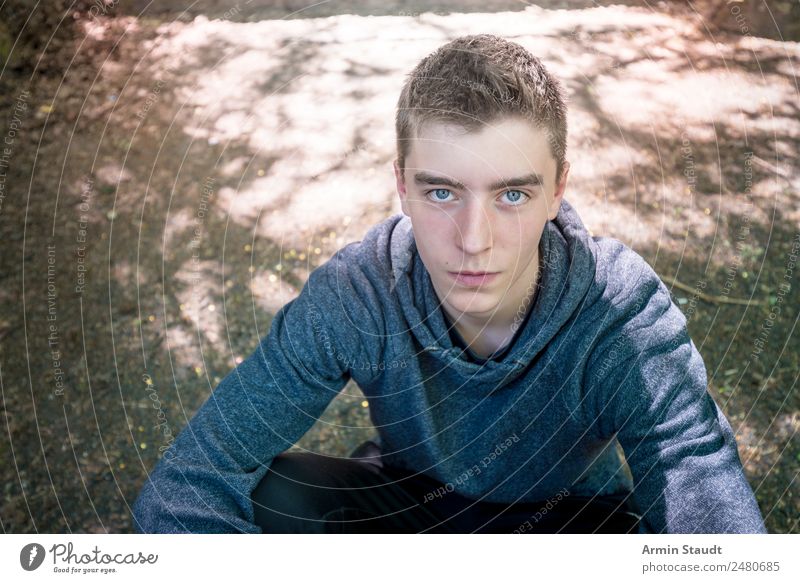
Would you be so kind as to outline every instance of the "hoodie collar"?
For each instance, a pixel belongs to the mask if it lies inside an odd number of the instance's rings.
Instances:
[[[595,262],[588,233],[574,208],[564,198],[556,218],[546,223],[538,249],[543,262],[539,287],[526,324],[501,359],[477,363],[470,360],[464,350],[453,344],[443,312],[428,272],[419,256],[409,216],[401,215],[395,224],[390,240],[393,280],[390,288],[398,296],[402,310],[412,333],[426,352],[430,352],[449,366],[456,367],[484,381],[498,380],[506,375],[529,365],[558,333],[573,314],[580,310],[583,301],[594,280]]]

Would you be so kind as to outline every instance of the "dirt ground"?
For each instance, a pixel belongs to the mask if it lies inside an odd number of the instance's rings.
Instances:
[[[298,293],[309,274],[343,245],[361,239],[369,227],[399,209],[393,184],[394,108],[404,77],[420,58],[456,35],[491,31],[524,44],[563,80],[570,96],[570,180],[567,196],[594,235],[617,237],[646,258],[673,290],[708,369],[710,390],[737,432],[740,455],[771,533],[800,532],[799,360],[800,271],[793,263],[800,248],[798,44],[733,33],[712,33],[686,8],[635,2],[470,2],[329,2],[307,10],[302,2],[202,0],[185,13],[173,2],[122,1],[110,14],[81,18],[81,35],[61,58],[68,67],[46,71],[48,52],[32,76],[2,72],[6,179],[0,200],[0,388],[2,394],[0,526],[4,532],[132,532],[130,506],[162,451],[225,375],[254,350],[276,311]],[[374,432],[359,388],[351,383],[295,447],[343,456]]]

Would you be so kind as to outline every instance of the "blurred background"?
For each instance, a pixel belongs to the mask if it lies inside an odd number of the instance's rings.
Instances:
[[[130,508],[149,470],[222,378],[257,347],[275,312],[298,293],[311,271],[399,208],[392,172],[395,104],[405,76],[422,57],[458,35],[489,32],[523,44],[563,81],[569,97],[569,199],[594,235],[615,237],[645,257],[671,289],[708,368],[709,390],[732,422],[742,461],[771,533],[800,532],[799,360],[800,257],[800,105],[797,77],[800,34],[800,2],[771,0],[639,1],[398,1],[130,0],[4,1],[0,6],[0,140],[0,473],[0,526],[4,532],[132,532]],[[352,382],[294,448],[344,456],[373,433],[363,395]]]

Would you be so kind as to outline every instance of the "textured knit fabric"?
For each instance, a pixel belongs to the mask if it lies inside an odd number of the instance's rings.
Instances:
[[[540,243],[541,281],[527,316],[508,349],[478,363],[454,338],[416,246],[409,218],[396,213],[370,229],[362,241],[345,246],[311,274],[298,296],[278,311],[256,350],[222,380],[150,475],[132,509],[137,529],[143,532],[258,532],[250,496],[276,456],[289,448],[307,432],[351,377],[368,399],[370,417],[377,430],[384,463],[423,473],[471,499],[508,503],[545,500],[563,491],[576,495],[607,494],[624,486],[618,444],[630,469],[632,496],[643,517],[639,532],[674,533],[765,533],[762,516],[743,471],[731,426],[708,392],[705,364],[686,330],[686,320],[657,275],[641,257],[616,239],[589,236],[574,208],[564,199],[556,219],[547,223]]]

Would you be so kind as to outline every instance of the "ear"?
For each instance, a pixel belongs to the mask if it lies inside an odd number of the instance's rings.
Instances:
[[[405,215],[409,216],[408,207],[407,194],[404,177],[399,167],[398,161],[396,158],[393,162],[393,166],[396,182],[396,188],[400,199],[402,211]]]
[[[552,200],[552,206],[548,210],[548,217],[550,220],[554,220],[558,213],[566,188],[570,166],[569,162],[565,160],[561,178],[556,185]]]

